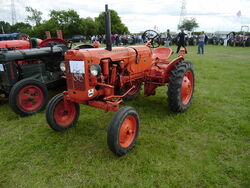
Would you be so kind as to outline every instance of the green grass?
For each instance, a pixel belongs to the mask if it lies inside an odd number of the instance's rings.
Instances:
[[[141,120],[140,134],[135,148],[125,156],[119,158],[109,151],[106,142],[106,133],[109,122],[112,118],[113,112],[106,113],[101,110],[81,105],[81,114],[77,126],[65,132],[56,132],[49,128],[46,122],[44,112],[29,117],[21,118],[12,112],[7,104],[0,105],[0,187],[126,187],[250,187],[250,159],[249,155],[250,149],[250,57],[250,48],[246,48],[214,46],[205,46],[206,53],[202,55],[196,55],[197,47],[188,47],[189,52],[186,56],[186,60],[190,61],[194,64],[196,73],[196,81],[195,92],[192,105],[185,113],[173,114],[169,110],[166,98],[166,87],[158,88],[157,95],[146,98],[141,95],[136,100],[125,103],[134,107],[139,113]]]

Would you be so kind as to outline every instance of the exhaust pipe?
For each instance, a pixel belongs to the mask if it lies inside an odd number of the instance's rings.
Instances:
[[[112,51],[111,35],[111,26],[110,13],[108,9],[108,5],[106,3],[105,8],[105,26],[106,42],[106,50],[111,51]]]

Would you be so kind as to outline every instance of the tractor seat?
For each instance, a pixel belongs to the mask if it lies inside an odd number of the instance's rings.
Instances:
[[[168,59],[171,55],[172,54],[172,50],[169,48],[164,47],[160,47],[155,49],[152,51],[152,58],[159,61],[164,61]]]

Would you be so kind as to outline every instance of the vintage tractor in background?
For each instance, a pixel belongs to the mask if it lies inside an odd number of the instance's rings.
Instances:
[[[9,104],[13,110],[13,111],[22,116],[31,115],[42,110],[46,106],[48,99],[48,93],[47,88],[56,87],[60,84],[64,84],[65,86],[65,81],[62,77],[64,72],[60,70],[60,65],[64,60],[64,53],[70,48],[67,46],[67,42],[59,38],[51,39],[53,38],[42,41],[37,48],[26,49],[16,50],[12,50],[4,48],[0,50],[0,99],[3,100],[9,99]]]
[[[27,40],[29,36],[27,34],[23,33],[11,33],[7,34],[0,34],[0,41],[13,40]]]
[[[42,40],[35,38],[33,38],[29,39],[29,36],[27,34],[19,33],[13,33],[11,34],[0,34],[0,50],[4,48],[9,49],[7,50],[22,49],[26,49],[30,48],[35,47],[39,44],[43,41]],[[35,46],[31,45],[34,44],[36,44],[34,43],[38,44]]]
[[[191,63],[184,60],[184,49],[181,49],[178,57],[170,61],[166,60],[171,56],[172,49],[161,47],[153,49],[149,47],[155,47],[155,41],[159,41],[159,35],[157,32],[150,30],[144,33],[148,40],[145,46],[116,47],[112,49],[111,40],[110,18],[107,4],[106,6],[105,20],[106,24],[106,48],[78,49],[74,49],[70,50],[65,53],[65,72],[67,84],[67,90],[53,97],[47,105],[46,114],[46,118],[48,123],[51,128],[57,131],[63,131],[75,125],[78,119],[80,110],[79,104],[82,104],[102,109],[106,111],[116,111],[110,123],[107,134],[107,142],[111,151],[120,156],[125,154],[134,147],[139,131],[140,119],[138,114],[134,108],[128,106],[119,109],[119,105],[124,100],[134,98],[140,91],[142,85],[144,85],[144,96],[155,95],[157,87],[168,85],[168,101],[170,109],[175,112],[182,112],[188,109],[191,103],[194,91],[195,80],[193,67]]]
[[[0,50],[6,49],[11,50],[25,49],[41,47],[50,46],[52,45],[53,46],[57,44],[64,44],[66,45],[67,43],[64,39],[63,41],[62,32],[61,30],[57,30],[56,32],[57,34],[57,38],[52,38],[50,32],[48,31],[44,32],[46,33],[46,38],[47,39],[43,40],[36,38],[29,38],[29,36],[25,34],[20,35],[19,39],[18,37],[14,38],[8,37],[10,38],[5,37],[5,39],[9,39],[0,41]],[[2,34],[3,35],[11,36],[14,34]],[[0,34],[0,39],[1,37],[1,35]]]

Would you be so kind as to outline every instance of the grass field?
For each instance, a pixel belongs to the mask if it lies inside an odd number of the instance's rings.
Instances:
[[[106,142],[106,133],[109,122],[114,112],[104,113],[102,110],[81,106],[81,114],[77,126],[65,132],[56,132],[49,128],[46,122],[44,111],[31,117],[21,118],[12,112],[7,104],[0,105],[0,187],[125,187],[250,187],[250,48],[214,46],[206,46],[206,52],[203,56],[196,54],[197,47],[188,47],[189,52],[186,56],[186,60],[190,61],[194,64],[196,73],[196,81],[195,92],[192,105],[185,113],[173,114],[169,110],[166,98],[166,87],[158,88],[156,96],[144,98],[142,93],[136,100],[125,103],[134,107],[139,113],[141,120],[141,127],[136,146],[131,152],[124,156],[119,158],[109,151]]]

